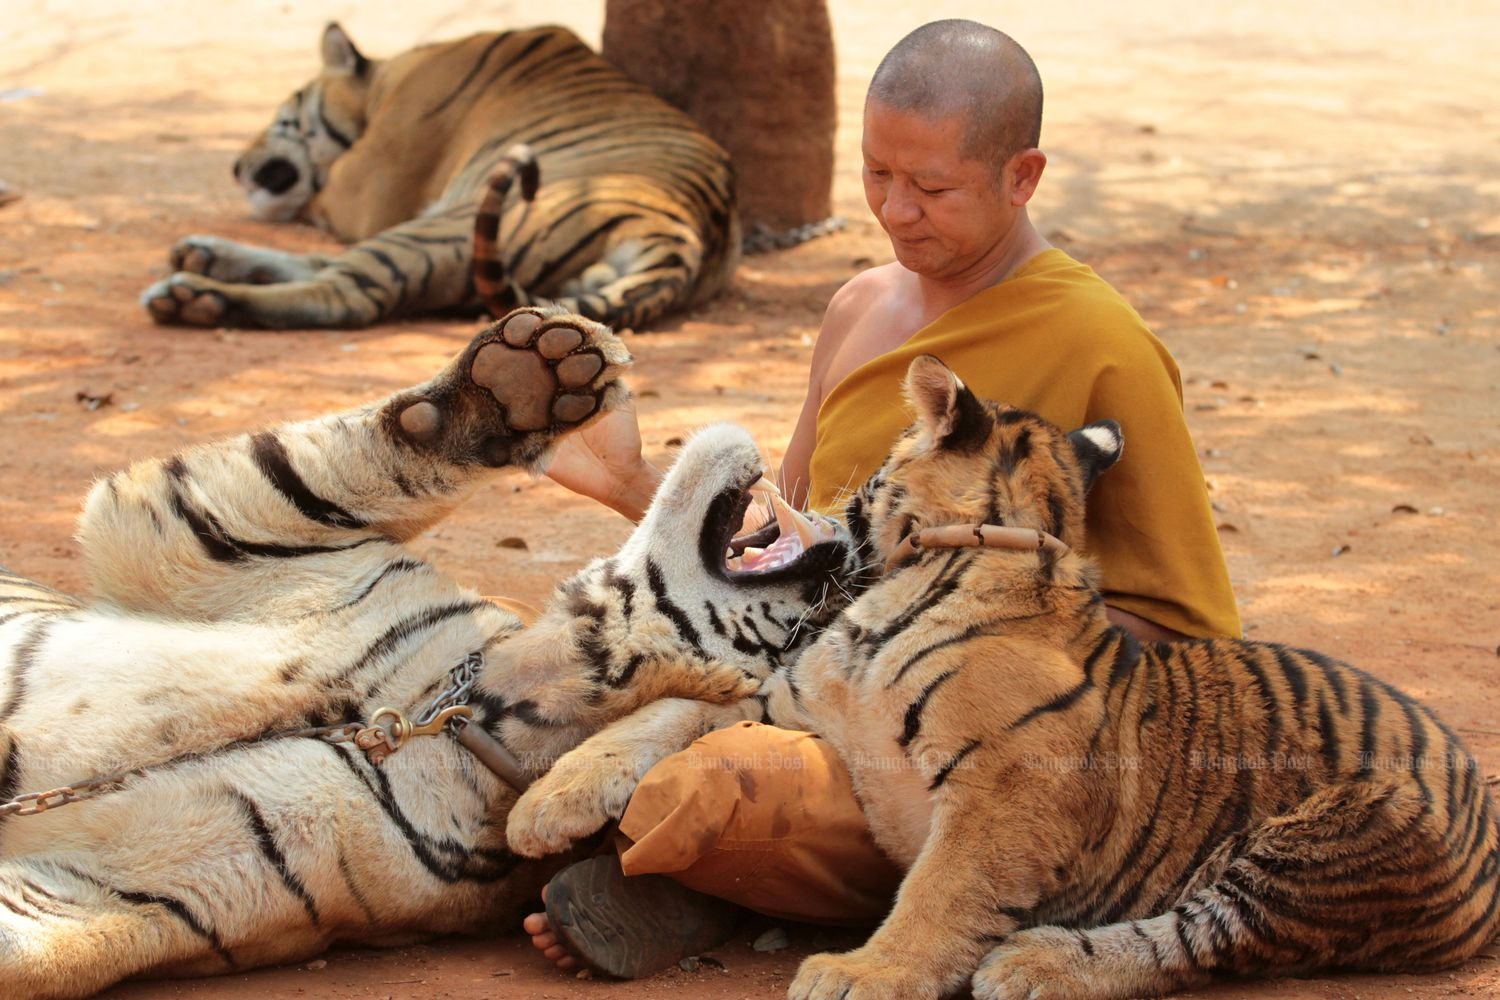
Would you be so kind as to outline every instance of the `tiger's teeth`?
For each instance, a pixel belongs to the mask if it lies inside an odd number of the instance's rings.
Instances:
[[[771,499],[782,537],[798,537],[804,550],[816,544],[819,540],[817,529],[804,515],[794,509],[778,494],[774,494]]]
[[[771,481],[763,475],[758,481],[750,486],[748,491],[752,494],[764,495],[768,495],[772,497],[780,497],[780,492],[777,486]]]
[[[746,546],[743,551],[742,556],[746,558],[757,557],[761,556],[764,553],[765,549],[752,546]]]

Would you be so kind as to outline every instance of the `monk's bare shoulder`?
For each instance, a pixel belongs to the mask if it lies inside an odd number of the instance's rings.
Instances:
[[[812,360],[811,383],[821,388],[820,397],[857,367],[897,345],[908,335],[901,318],[909,310],[903,294],[904,284],[911,274],[895,262],[863,271],[846,282],[833,296],[826,311]]]

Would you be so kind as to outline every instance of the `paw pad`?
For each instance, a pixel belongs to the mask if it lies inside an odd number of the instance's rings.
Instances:
[[[483,343],[474,354],[468,375],[475,385],[487,390],[504,410],[505,425],[513,432],[530,432],[579,423],[593,414],[599,407],[604,387],[593,384],[606,367],[606,359],[597,342],[601,336],[611,336],[606,329],[575,315],[545,315],[519,310],[501,320],[498,338]]]

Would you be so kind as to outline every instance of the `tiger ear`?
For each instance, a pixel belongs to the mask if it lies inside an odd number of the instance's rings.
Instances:
[[[1089,424],[1067,435],[1076,455],[1084,480],[1084,492],[1087,493],[1100,474],[1112,467],[1119,459],[1123,450],[1123,439],[1120,425],[1111,419]]]
[[[931,355],[920,355],[909,366],[904,386],[905,395],[916,416],[922,431],[924,448],[939,447],[950,450],[968,450],[982,446],[992,428],[992,421],[983,404],[941,360]]]
[[[356,76],[364,76],[370,65],[370,61],[359,52],[342,27],[336,22],[329,22],[325,28],[321,44],[322,57],[325,69],[346,72]]]

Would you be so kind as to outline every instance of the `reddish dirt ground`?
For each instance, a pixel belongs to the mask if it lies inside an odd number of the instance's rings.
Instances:
[[[1034,53],[1049,88],[1044,143],[1052,161],[1032,214],[1044,233],[1120,287],[1179,358],[1187,405],[1249,637],[1311,645],[1350,659],[1433,704],[1462,734],[1488,774],[1500,769],[1500,542],[1490,530],[1500,485],[1500,111],[1500,22],[1487,0],[1450,0],[1434,15],[1397,0],[1319,5],[1279,1],[1221,9],[1173,0],[1119,4],[1063,0],[1013,12],[1003,25]],[[154,327],[135,297],[164,271],[167,246],[191,231],[308,250],[326,244],[314,231],[250,223],[228,173],[235,152],[314,66],[321,22],[337,16],[372,55],[534,17],[514,3],[396,5],[161,2],[146,10],[119,0],[11,0],[0,61],[0,177],[20,199],[0,198],[0,416],[9,445],[0,456],[0,562],[61,588],[86,590],[71,523],[91,478],[131,461],[255,426],[355,404],[425,377],[471,336],[473,322],[407,321],[360,332],[207,332]],[[746,423],[775,460],[792,427],[823,305],[842,281],[890,252],[864,209],[857,179],[859,107],[874,63],[919,16],[896,0],[835,0],[841,116],[836,204],[851,220],[846,232],[787,252],[747,259],[725,296],[655,333],[630,337],[648,453],[664,462],[689,428],[724,417]],[[323,964],[193,982],[127,984],[108,997],[746,997],[781,996],[802,955],[857,939],[794,927],[792,950],[768,957],[750,951],[748,934],[716,953],[727,970],[673,971],[634,985],[556,977],[520,938],[329,954]],[[548,483],[513,477],[491,487],[423,541],[424,550],[468,584],[541,603],[556,582],[627,535],[621,519]],[[1191,995],[1216,998],[1500,996],[1497,947],[1453,973],[1421,977],[1341,977],[1228,984]],[[596,0],[558,0],[547,13],[597,41],[603,5]],[[998,17],[991,3],[927,4],[922,15]]]

